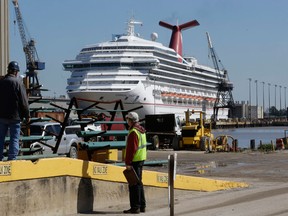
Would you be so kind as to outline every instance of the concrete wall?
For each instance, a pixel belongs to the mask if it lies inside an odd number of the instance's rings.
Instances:
[[[15,216],[19,215],[24,216],[30,216],[49,215],[58,216],[70,215],[78,213],[91,212],[106,209],[111,212],[114,206],[125,203],[127,203],[127,208],[129,208],[128,188],[127,184],[95,180],[65,176],[63,177],[44,178],[32,180],[5,182],[0,183],[0,207],[2,216]],[[150,199],[160,198],[167,199],[167,189],[163,188],[149,187],[145,187],[145,194],[148,203]]]
[[[34,161],[21,159],[13,161],[7,161],[0,162],[0,215],[11,216],[28,216],[50,215],[55,216],[74,215],[78,213],[85,212],[105,211],[110,212],[115,210],[119,212],[119,205],[123,211],[123,203],[125,208],[129,208],[128,189],[127,181],[123,174],[124,167],[117,166],[110,164],[106,164],[63,157],[55,158],[44,158]],[[177,175],[174,185],[174,189],[192,191],[214,191],[236,188],[249,187],[246,183],[228,181],[181,175]],[[167,200],[168,194],[167,186],[168,174],[154,171],[143,170],[143,183],[145,187],[146,200],[148,204],[161,200]]]

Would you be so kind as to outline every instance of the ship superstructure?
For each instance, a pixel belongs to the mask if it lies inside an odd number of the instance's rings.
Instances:
[[[184,116],[184,111],[188,109],[202,110],[206,112],[206,118],[210,118],[213,113],[213,105],[216,98],[219,77],[214,68],[198,64],[196,59],[192,57],[183,57],[174,48],[167,47],[156,41],[157,37],[157,33],[152,33],[151,40],[142,39],[134,32],[135,24],[142,24],[132,19],[128,21],[128,29],[126,34],[122,35],[114,35],[111,41],[90,45],[83,48],[74,60],[67,60],[63,62],[64,69],[71,72],[71,76],[68,80],[67,93],[71,99],[73,97],[91,100],[110,101],[122,99],[125,109],[129,109],[143,105],[143,108],[139,110],[140,116],[143,117],[147,114],[153,114],[174,113],[180,116]],[[221,109],[218,114],[219,118],[227,118],[227,109]],[[195,27],[197,21],[192,21],[179,26],[187,28],[192,22]],[[169,27],[171,29],[180,27],[178,26],[172,26],[163,22],[158,23]],[[226,79],[226,74],[220,70],[220,75],[221,79]],[[172,34],[170,45],[175,43]],[[182,40],[181,29],[177,33]],[[182,42],[181,40],[180,47],[182,53]],[[82,106],[87,106],[87,104],[82,104]]]

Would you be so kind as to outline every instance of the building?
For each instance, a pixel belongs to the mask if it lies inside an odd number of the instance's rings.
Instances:
[[[249,103],[244,101],[238,102],[240,101],[235,101],[235,108],[234,115],[236,118],[243,119],[262,119],[264,118],[264,114],[263,107],[261,106],[255,106],[253,105],[249,106]]]

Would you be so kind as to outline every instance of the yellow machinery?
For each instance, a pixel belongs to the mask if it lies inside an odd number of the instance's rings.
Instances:
[[[201,111],[191,111],[188,109],[185,113],[185,123],[182,127],[180,135],[176,135],[173,140],[172,144],[173,150],[190,149],[199,150],[208,152],[231,151],[237,151],[237,146],[236,142],[232,136],[226,135],[221,135],[214,138],[212,132],[211,123],[209,128],[205,128],[204,120],[204,116],[205,112]],[[190,115],[199,113],[200,119],[194,122],[190,121]],[[231,141],[231,144],[228,143]]]
[[[204,125],[204,120],[203,115],[206,114],[202,111],[193,111],[195,110],[190,111],[189,108],[185,113],[185,124],[186,125],[182,126],[181,132],[181,136],[179,136],[175,139],[173,141],[173,148],[174,150],[185,149],[195,149],[205,151],[211,151],[212,149],[213,141],[214,137],[212,133],[211,132],[211,125],[210,128],[205,128]],[[198,122],[191,122],[190,120],[190,116],[195,113],[199,113],[200,117],[200,118]]]

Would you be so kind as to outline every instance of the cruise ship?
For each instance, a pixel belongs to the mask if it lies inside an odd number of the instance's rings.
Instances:
[[[84,99],[98,101],[108,101],[121,100],[126,111],[140,106],[144,106],[137,111],[142,119],[148,114],[158,114],[173,113],[177,116],[184,117],[184,111],[188,110],[203,110],[206,114],[206,119],[212,118],[213,110],[213,106],[216,99],[217,91],[217,85],[220,80],[224,80],[228,78],[224,71],[217,72],[214,68],[198,64],[197,60],[193,57],[184,57],[182,54],[182,31],[200,24],[195,20],[179,25],[172,25],[162,21],[158,22],[160,26],[170,29],[172,33],[169,47],[165,46],[161,43],[157,41],[158,37],[157,33],[151,33],[151,39],[143,39],[135,31],[135,26],[143,23],[130,19],[127,23],[127,33],[120,35],[113,35],[111,41],[103,42],[83,47],[79,54],[72,60],[65,60],[63,63],[64,70],[72,72],[67,81],[67,93],[70,98],[74,97]],[[228,115],[228,110],[222,107],[218,112],[218,118],[226,119]],[[82,102],[79,106],[87,107],[89,102]],[[108,109],[113,109],[113,107],[104,107]]]

